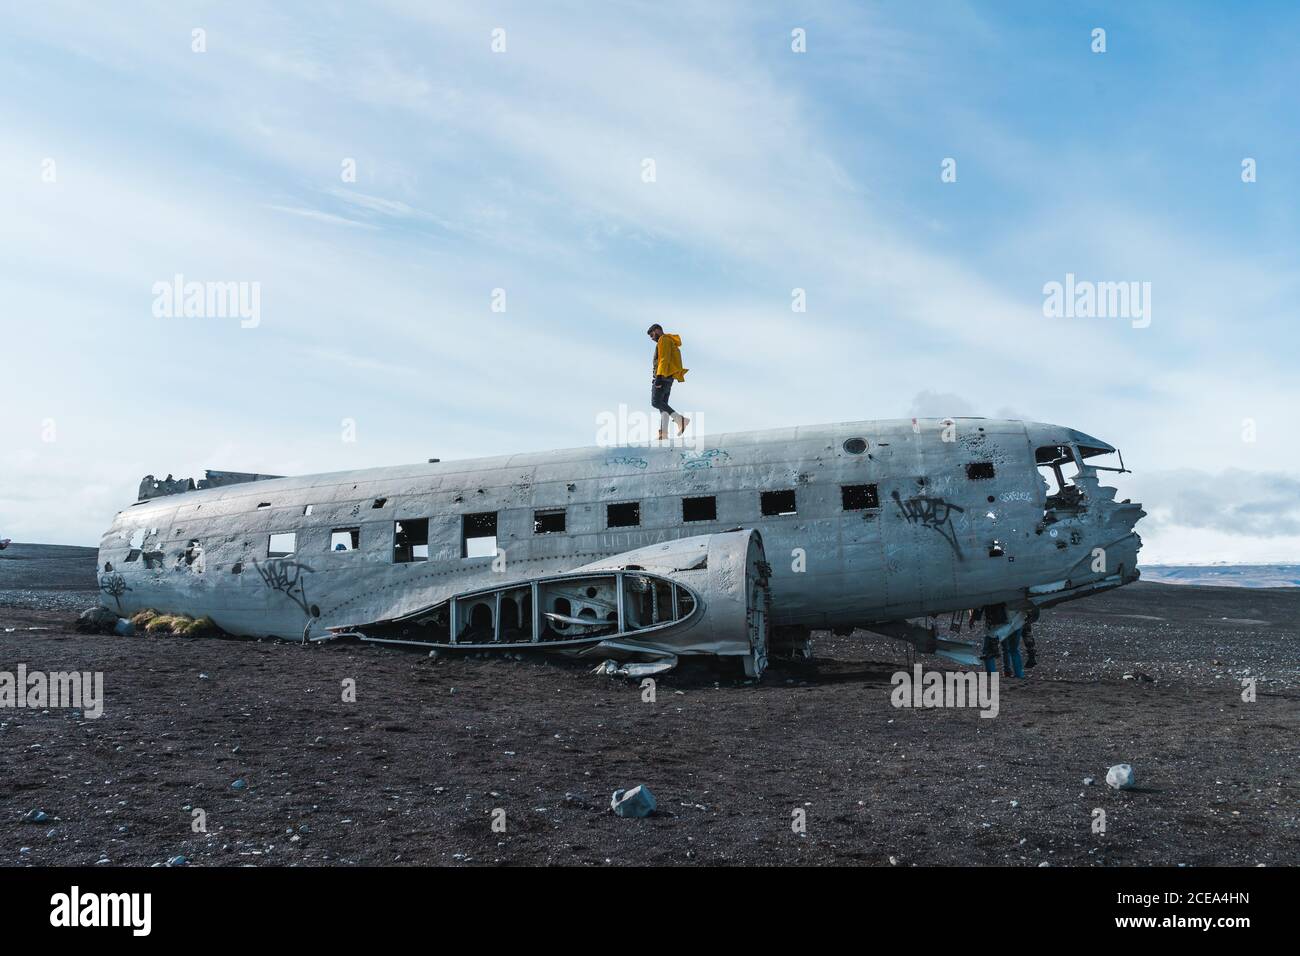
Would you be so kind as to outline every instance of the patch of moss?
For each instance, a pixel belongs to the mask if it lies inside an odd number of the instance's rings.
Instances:
[[[189,637],[208,636],[218,633],[218,629],[212,620],[206,616],[198,619],[184,618],[179,625],[173,625],[173,633],[182,636]]]
[[[151,635],[169,634],[182,637],[199,637],[221,634],[220,630],[208,616],[197,619],[181,614],[163,614],[153,611],[138,613],[137,619],[146,614],[150,615],[143,622],[144,631]],[[142,622],[136,619],[135,623],[139,626]]]
[[[178,633],[178,628],[184,627],[189,618],[179,615],[166,615],[160,614],[149,620],[145,627],[146,633],[153,635]]]

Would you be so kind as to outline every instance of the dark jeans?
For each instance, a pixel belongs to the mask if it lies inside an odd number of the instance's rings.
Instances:
[[[1020,650],[1021,630],[1017,629],[1005,638],[1002,643],[1003,669],[1004,673],[1009,673],[1017,678],[1024,678],[1023,662]]]
[[[651,398],[652,408],[671,415],[675,414],[668,401],[674,378],[667,376],[656,376],[652,387]]]

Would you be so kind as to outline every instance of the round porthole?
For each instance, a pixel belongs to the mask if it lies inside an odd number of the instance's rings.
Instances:
[[[865,439],[859,438],[850,438],[844,442],[842,447],[846,453],[854,455],[859,455],[864,453],[868,447]]]

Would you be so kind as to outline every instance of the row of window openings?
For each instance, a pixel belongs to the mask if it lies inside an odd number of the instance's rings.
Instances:
[[[860,510],[878,507],[876,485],[841,486],[844,510]],[[762,513],[767,517],[796,514],[794,490],[761,492]],[[716,499],[711,496],[683,498],[683,520],[688,522],[716,520]],[[639,526],[639,503],[623,503],[609,506],[608,527]],[[551,509],[535,512],[534,532],[539,534],[565,531],[565,513],[563,509]],[[966,477],[971,480],[992,479],[995,475],[993,462],[975,462],[965,465]],[[382,509],[387,503],[387,497],[373,499],[372,509]],[[313,504],[306,504],[301,513],[309,517],[313,512]],[[270,509],[271,502],[260,502],[256,510]],[[331,550],[349,550],[336,547],[336,541],[331,541]],[[479,518],[483,516],[471,515],[466,518]]]
[[[462,556],[467,558],[494,556],[496,552],[497,513],[464,514],[462,522]],[[409,519],[394,522],[394,562],[401,563],[429,560],[428,519]],[[877,485],[853,485],[841,487],[843,508],[847,511],[875,509],[879,507]],[[761,492],[760,507],[763,515],[771,517],[797,514],[796,493],[792,490]],[[682,514],[684,522],[716,521],[717,517],[716,496],[683,497]],[[640,502],[607,504],[607,528],[637,527],[641,524]],[[534,512],[533,532],[537,535],[563,533],[566,529],[566,511],[562,509],[545,509]],[[331,552],[351,552],[359,549],[360,527],[332,529],[329,548]],[[284,558],[296,553],[296,531],[272,533],[268,539],[268,558]]]
[[[462,557],[493,557],[496,553],[497,514],[490,512],[462,516]],[[429,560],[428,518],[394,522],[394,561],[400,563]],[[760,492],[760,511],[766,517],[797,515],[796,492],[792,489]],[[869,510],[880,508],[876,484],[841,486],[842,506],[845,511]],[[682,518],[684,522],[716,521],[717,517],[716,496],[682,498]],[[607,528],[640,527],[640,502],[626,502],[607,505]],[[534,535],[562,533],[566,530],[566,512],[563,508],[534,511]],[[271,533],[268,538],[267,558],[284,558],[296,553],[296,531]],[[329,548],[330,552],[351,552],[359,549],[360,527],[332,529]],[[977,462],[966,465],[967,478],[973,480],[994,478],[992,462]],[[139,530],[140,544],[133,539],[131,561],[137,557],[145,535]],[[376,498],[371,507],[382,510],[388,498]],[[313,505],[303,507],[303,516],[312,515]],[[258,510],[269,508],[270,502],[258,504]]]
[[[410,519],[394,522],[393,547],[393,560],[398,563],[425,561],[429,559],[429,544],[428,519]],[[493,556],[496,552],[496,512],[463,516],[462,533],[462,556],[467,557]],[[331,531],[329,548],[330,552],[352,552],[360,549],[360,527],[335,528]],[[268,537],[267,558],[285,558],[297,553],[296,531],[272,533]]]

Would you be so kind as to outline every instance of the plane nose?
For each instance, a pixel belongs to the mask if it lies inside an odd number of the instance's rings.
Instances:
[[[1117,451],[1115,446],[1075,429],[1068,429],[1069,433],[1074,442],[1079,445],[1085,456],[1089,456],[1089,452],[1098,453],[1108,453]]]

